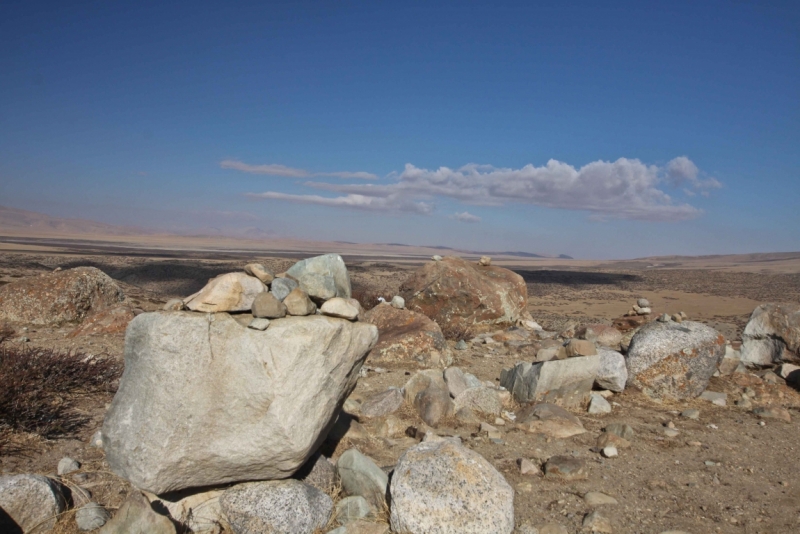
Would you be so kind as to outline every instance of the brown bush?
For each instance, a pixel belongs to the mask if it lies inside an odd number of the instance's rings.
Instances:
[[[70,352],[59,352],[52,349],[34,349],[17,346],[1,346],[0,351],[0,452],[9,435],[14,432],[25,432],[34,433],[48,439],[72,436],[88,419],[75,410],[75,402],[82,396],[104,393],[113,393],[122,370],[121,363],[111,359],[87,359],[85,354]]]
[[[474,337],[474,334],[471,328],[464,326],[446,324],[440,326],[445,339],[457,341],[462,340],[468,340]]]

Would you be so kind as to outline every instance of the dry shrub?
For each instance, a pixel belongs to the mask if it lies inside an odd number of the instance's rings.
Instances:
[[[443,336],[448,340],[452,340],[456,341],[473,339],[474,335],[471,328],[463,325],[451,324],[440,325]]]
[[[72,352],[59,352],[53,349],[31,348],[16,345],[0,346],[0,454],[10,433],[17,432],[33,433],[48,439],[71,436],[88,420],[75,409],[75,403],[78,397],[103,393],[112,393],[122,370],[122,364],[112,359],[88,359],[84,354]]]

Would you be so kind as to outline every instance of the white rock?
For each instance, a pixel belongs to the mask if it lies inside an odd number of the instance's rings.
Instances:
[[[598,353],[600,357],[600,361],[595,381],[598,386],[615,392],[623,392],[628,378],[628,373],[625,358],[621,353],[601,347],[598,347]]]
[[[358,372],[369,350],[377,341],[377,327],[366,323],[354,323],[322,316],[292,317],[272,321],[269,328],[262,332],[242,327],[228,314],[201,315],[188,312],[158,312],[139,315],[129,324],[125,342],[125,372],[101,430],[106,457],[113,471],[139,488],[158,494],[182,489],[249,480],[284,478],[292,475],[310,457],[337,415],[337,411],[356,384]]]
[[[254,318],[249,322],[248,327],[249,328],[260,331],[263,331],[267,329],[270,323],[270,320],[266,318]]]
[[[73,459],[68,457],[63,457],[59,462],[57,468],[57,474],[61,476],[69,474],[79,470],[80,468],[80,463]]]
[[[223,274],[210,280],[206,286],[197,293],[187,298],[184,302],[188,310],[204,312],[226,312],[249,311],[255,298],[258,294],[266,291],[266,286],[258,279],[241,272]]]
[[[610,458],[617,457],[618,455],[618,451],[616,447],[614,446],[607,446],[602,449],[602,453],[606,458]]]
[[[425,441],[409,449],[400,457],[393,474],[390,492],[392,500],[390,519],[392,530],[396,532],[451,534],[510,534],[514,529],[514,491],[502,475],[481,455],[451,440]]]
[[[359,312],[359,310],[344,298],[335,297],[326,301],[320,308],[322,314],[332,317],[336,317],[351,320],[357,319]]]
[[[404,309],[405,307],[405,301],[402,296],[395,295],[391,300],[391,306],[397,309]]]
[[[590,397],[590,401],[588,409],[588,413],[593,414],[604,414],[611,413],[612,409],[611,406],[605,398],[598,394],[592,393]]]

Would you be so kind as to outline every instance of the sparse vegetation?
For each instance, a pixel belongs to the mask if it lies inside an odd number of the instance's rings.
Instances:
[[[31,349],[14,345],[0,346],[0,454],[8,447],[9,436],[16,432],[33,433],[48,439],[70,436],[87,421],[86,417],[75,410],[75,402],[82,396],[104,393],[113,393],[122,370],[122,364],[112,359],[92,359],[81,353],[56,351],[51,349]]]

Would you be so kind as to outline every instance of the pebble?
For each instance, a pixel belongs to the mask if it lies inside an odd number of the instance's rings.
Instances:
[[[588,413],[593,414],[604,414],[611,413],[612,410],[611,406],[605,398],[598,394],[592,393],[591,398],[588,409]]]
[[[457,342],[454,348],[459,351],[467,350],[468,346],[465,340],[462,339]]]
[[[270,323],[270,320],[266,318],[255,318],[249,322],[248,327],[249,328],[261,331],[263,331],[267,329]]]
[[[749,397],[744,395],[743,395],[741,399],[740,399],[734,402],[736,406],[744,409],[748,409],[752,408],[752,403]]]
[[[585,461],[570,456],[558,455],[550,458],[545,464],[544,469],[546,477],[564,480],[582,480],[588,478]]]
[[[675,429],[668,429],[664,430],[664,435],[668,437],[673,438],[679,435],[679,431]]]
[[[584,496],[584,500],[588,506],[593,506],[591,507],[606,505],[617,505],[618,501],[614,498],[608,495],[601,492],[593,491],[589,491]]]
[[[57,468],[57,474],[61,476],[69,474],[79,470],[80,468],[80,463],[73,459],[68,457],[63,457],[59,462]]]
[[[618,455],[618,451],[616,447],[614,446],[608,446],[603,448],[601,452],[604,457],[609,458],[617,457]]]
[[[683,411],[680,415],[685,418],[696,420],[699,419],[700,413],[700,411],[696,409],[688,409]]]
[[[774,419],[790,423],[791,421],[791,415],[786,409],[779,407],[760,407],[753,409],[753,413],[761,419]]]
[[[539,467],[534,463],[529,460],[524,458],[521,458],[517,460],[520,470],[520,474],[525,475],[540,475],[541,471]]]

